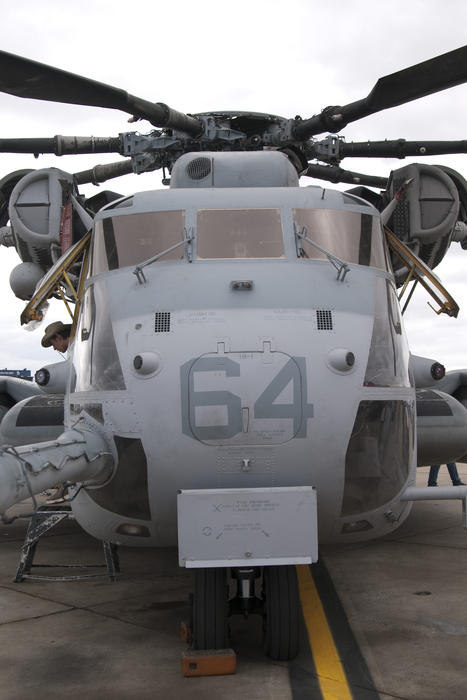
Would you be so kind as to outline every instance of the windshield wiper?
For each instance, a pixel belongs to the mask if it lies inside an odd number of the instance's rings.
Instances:
[[[302,239],[306,241],[324,254],[337,271],[337,280],[343,282],[347,273],[350,271],[349,265],[335,256],[325,249],[323,248],[306,236],[307,230],[306,226],[303,226],[301,230],[294,221],[294,227],[297,255],[299,257],[303,257],[303,248],[301,244]]]
[[[193,257],[192,250],[192,242],[194,239],[193,229],[190,227],[189,231],[184,227],[183,234],[183,240],[177,243],[145,261],[134,268],[133,272],[141,285],[147,281],[144,275],[143,268],[153,263],[170,252],[181,246],[185,246],[185,252],[189,263],[192,262]]]

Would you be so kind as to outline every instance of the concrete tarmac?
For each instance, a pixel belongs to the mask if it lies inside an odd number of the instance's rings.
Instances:
[[[105,577],[75,582],[28,581],[13,583],[28,521],[20,519],[9,525],[0,525],[0,700],[40,700],[46,697],[104,700],[194,698],[202,696],[203,700],[236,698],[282,700],[326,697],[290,683],[288,664],[268,660],[261,650],[261,619],[253,618],[247,622],[236,616],[232,621],[232,645],[238,653],[236,675],[222,677],[183,678],[179,661],[186,646],[179,636],[179,622],[189,616],[187,599],[191,586],[190,573],[178,567],[176,551],[120,548],[121,575],[114,584]],[[323,547],[321,553],[377,690],[380,699],[459,700],[466,698],[467,622],[467,531],[463,529],[461,501],[416,502],[407,521],[391,535],[381,540],[343,547]],[[35,563],[103,563],[102,546],[71,521],[64,521],[38,544]],[[350,684],[355,700],[369,696],[366,688]],[[442,466],[438,484],[450,485],[447,469]],[[428,468],[418,469],[419,484],[426,484]],[[25,503],[12,509],[10,514],[28,511],[31,504]],[[467,483],[467,465],[458,465],[462,480]],[[304,675],[314,673],[311,667],[301,669]],[[79,573],[60,569],[58,573]]]

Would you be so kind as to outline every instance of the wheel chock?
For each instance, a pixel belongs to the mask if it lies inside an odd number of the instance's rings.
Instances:
[[[183,641],[187,644],[191,644],[192,637],[190,625],[186,621],[182,621],[180,624],[180,636]]]
[[[236,653],[231,649],[197,650],[190,649],[182,653],[181,663],[183,676],[188,677],[235,674],[236,669]]]

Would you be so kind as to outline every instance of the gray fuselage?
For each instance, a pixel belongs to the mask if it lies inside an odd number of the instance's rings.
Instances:
[[[81,489],[72,504],[79,524],[100,539],[136,545],[164,546],[176,543],[176,496],[179,489],[230,488],[312,485],[318,490],[319,541],[348,541],[382,536],[404,520],[411,506],[398,498],[415,477],[415,395],[408,369],[409,355],[378,211],[352,195],[314,187],[234,188],[179,189],[142,193],[107,207],[96,216],[90,266],[72,353],[74,372],[66,399],[65,424],[70,427],[83,410],[99,431],[114,441],[117,466],[112,479],[101,488]],[[144,267],[141,263],[171,248],[167,253]]]

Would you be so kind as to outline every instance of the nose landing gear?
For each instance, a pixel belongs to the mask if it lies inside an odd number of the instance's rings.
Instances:
[[[229,599],[229,587],[227,583],[227,569],[221,568],[196,569],[194,573],[194,591],[192,601],[192,619],[191,640],[193,648],[198,650],[215,649],[226,649],[229,645],[228,617],[235,614],[242,614],[245,618],[252,614],[259,614],[263,616],[264,652],[273,660],[291,660],[297,655],[299,644],[299,595],[295,566],[281,566],[232,568],[229,575],[236,583],[236,593]],[[262,575],[261,597],[255,595]]]

